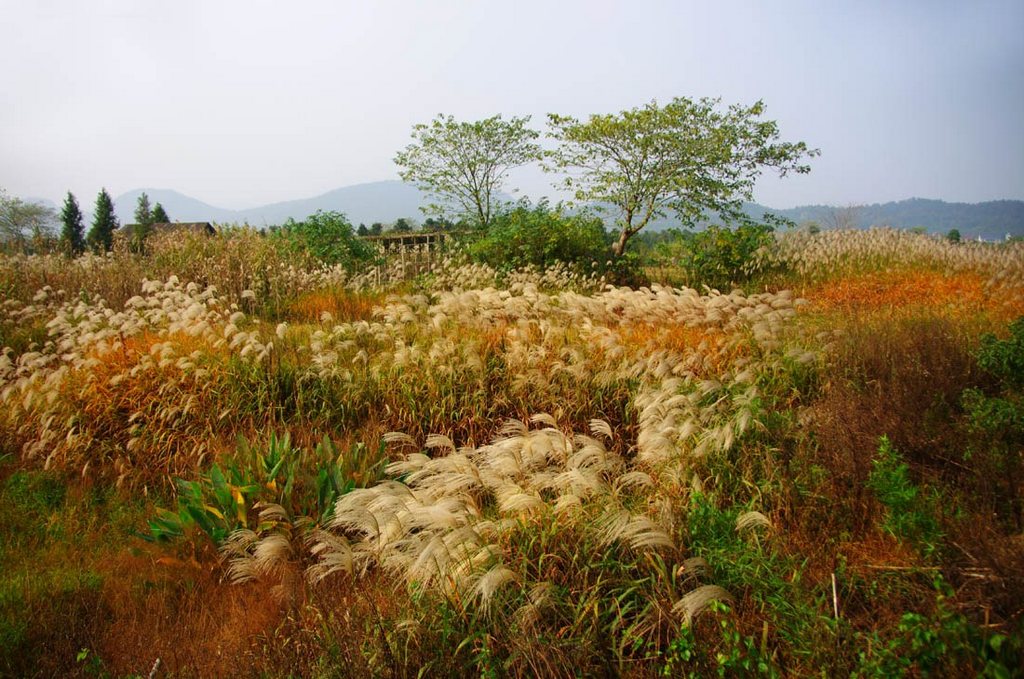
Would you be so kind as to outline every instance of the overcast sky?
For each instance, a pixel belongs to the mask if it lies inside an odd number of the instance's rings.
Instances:
[[[761,181],[754,197],[779,209],[807,203],[852,204],[922,197],[971,202],[1024,196],[1024,1],[829,2],[459,1],[296,2],[0,0],[0,186],[13,195],[44,197],[59,202],[68,189],[90,206],[101,185],[116,195],[134,188],[171,188],[222,207],[243,208],[280,200],[309,197],[347,184],[398,178],[391,158],[408,142],[411,126],[445,112],[467,120],[496,114],[529,115],[540,129],[548,112],[577,115],[614,112],[674,96],[721,97],[724,103],[766,102],[768,117],[779,121],[784,141],[802,140],[822,151],[809,175]],[[514,186],[533,196],[550,193],[550,178],[536,171],[519,171]]]

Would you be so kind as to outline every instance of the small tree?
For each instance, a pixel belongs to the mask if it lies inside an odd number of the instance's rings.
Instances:
[[[364,223],[360,223],[357,229],[357,235],[361,237],[366,237],[371,233]]]
[[[449,115],[440,115],[430,123],[414,125],[412,136],[415,141],[396,155],[394,162],[401,167],[399,174],[404,181],[411,182],[440,201],[429,206],[426,210],[442,216],[453,208],[485,229],[489,225],[496,206],[495,194],[501,190],[509,170],[540,158],[540,148],[535,142],[539,134],[526,126],[530,117],[504,119],[499,115],[476,122],[459,122]]]
[[[952,243],[960,243],[962,239],[961,234],[958,229],[954,228],[947,233],[947,239]]]
[[[424,230],[433,232],[450,230],[455,226],[451,220],[441,217],[428,217],[423,224]]]
[[[85,245],[83,217],[75,196],[69,191],[60,215],[62,223],[61,243],[63,251],[69,256],[74,257],[84,252]]]
[[[132,250],[140,253],[144,251],[144,243],[149,234],[151,225],[154,221],[147,193],[143,192],[138,198],[137,205],[134,215],[135,219],[132,236]]]
[[[621,257],[629,240],[655,218],[669,212],[676,214],[685,226],[692,227],[712,212],[726,220],[744,223],[751,221],[742,211],[743,200],[751,200],[755,181],[765,167],[775,168],[782,177],[790,171],[805,173],[810,168],[800,162],[804,157],[818,155],[803,143],[778,143],[778,124],[761,119],[764,103],[758,102],[749,107],[734,105],[720,112],[717,99],[676,98],[663,107],[654,102],[643,107],[606,115],[592,115],[585,123],[574,118],[549,114],[551,135],[561,143],[558,149],[548,154],[547,170],[569,172],[562,185],[575,193],[575,199],[613,208],[619,233],[612,252]]]
[[[95,205],[93,223],[87,238],[89,244],[96,252],[108,252],[112,248],[114,232],[119,226],[114,210],[113,201],[104,187],[98,195]]]
[[[413,231],[412,225],[409,220],[403,217],[398,219],[393,225],[391,230],[396,233],[407,233]]]
[[[834,208],[826,214],[824,219],[826,227],[831,230],[853,230],[859,228],[861,221],[860,215],[861,207],[854,205],[848,205],[845,207],[838,207]]]
[[[171,221],[165,210],[161,204],[158,201],[153,208],[151,224],[168,223]]]
[[[382,234],[383,230],[383,224],[379,222],[376,222],[371,225],[370,230],[370,234],[376,236]]]
[[[148,226],[153,223],[153,217],[148,196],[144,191],[138,198],[137,205],[134,215],[136,223]]]
[[[290,218],[275,235],[297,251],[303,251],[323,263],[331,265],[339,264],[351,270],[358,264],[372,258],[373,250],[371,245],[356,238],[352,226],[347,220],[344,214],[333,211],[319,211],[300,222]]]
[[[23,201],[22,199],[9,196],[0,188],[0,241],[6,245],[11,244],[20,249],[25,248],[30,240],[38,246],[42,245],[43,241],[52,234],[55,211],[41,204]]]

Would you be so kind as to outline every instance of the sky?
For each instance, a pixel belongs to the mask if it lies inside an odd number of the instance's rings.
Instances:
[[[777,209],[806,204],[852,205],[918,197],[967,202],[1024,197],[1024,1],[740,2],[405,0],[280,2],[201,0],[150,1],[0,0],[0,187],[12,195],[60,201],[69,189],[88,205],[102,186],[115,195],[136,188],[170,188],[220,207],[240,209],[282,200],[310,197],[341,186],[398,177],[392,157],[408,143],[412,126],[443,113],[465,120],[526,115],[542,131],[548,112],[584,117],[685,97],[720,97],[723,104],[765,102],[766,117],[778,121],[783,141],[804,141],[821,152],[808,175],[761,179],[754,199]],[[555,194],[550,176],[526,167],[515,172],[507,188],[535,198]]]

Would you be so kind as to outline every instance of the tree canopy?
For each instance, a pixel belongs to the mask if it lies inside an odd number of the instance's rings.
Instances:
[[[149,199],[147,194],[144,192],[138,197],[137,206],[134,215],[136,224],[147,226],[151,225],[154,221]]]
[[[135,222],[132,227],[132,250],[140,253],[144,252],[144,243],[149,234],[151,225],[155,222],[148,195],[144,192],[138,197],[137,206],[134,214]]]
[[[51,235],[55,216],[54,210],[42,204],[25,201],[19,198],[10,196],[0,188],[0,241],[6,244],[13,244],[17,247],[24,247],[29,239],[37,241]]]
[[[109,194],[104,187],[98,195],[95,205],[93,223],[87,238],[92,248],[99,252],[106,252],[112,249],[114,232],[119,226],[114,210],[113,202]]]
[[[61,243],[63,250],[70,256],[76,256],[82,253],[85,248],[83,217],[75,196],[69,191],[67,195],[60,215],[62,224]]]
[[[621,257],[629,239],[655,218],[670,212],[678,216],[684,226],[691,227],[710,212],[728,221],[749,222],[741,209],[743,201],[751,199],[755,181],[765,168],[774,168],[781,177],[790,172],[805,173],[811,168],[801,161],[818,153],[801,142],[780,142],[777,122],[761,119],[765,107],[760,101],[748,107],[733,105],[721,111],[718,99],[675,98],[663,107],[654,102],[616,114],[592,115],[584,122],[572,117],[549,114],[549,129],[560,146],[547,154],[545,166],[548,170],[568,173],[560,184],[573,192],[576,199],[614,210],[619,234],[612,251]]]
[[[355,231],[344,214],[334,211],[323,211],[319,210],[302,221],[287,220],[275,235],[294,249],[304,251],[317,260],[328,265],[341,265],[350,269],[360,262],[369,260],[373,255],[372,247],[356,237]]]
[[[454,209],[460,213],[455,216],[469,218],[485,228],[489,224],[497,207],[495,194],[501,190],[509,170],[540,158],[540,147],[534,142],[540,134],[526,126],[530,117],[503,119],[500,115],[474,122],[461,122],[449,115],[440,115],[430,123],[414,125],[412,135],[414,142],[397,154],[394,160],[401,169],[399,173],[403,180],[415,184],[438,201],[429,207],[429,211],[442,216]]]
[[[162,205],[158,201],[154,206],[152,212],[152,223],[169,223],[170,219]]]

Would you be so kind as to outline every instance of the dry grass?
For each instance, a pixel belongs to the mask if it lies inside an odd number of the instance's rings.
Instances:
[[[351,291],[344,289],[321,289],[305,293],[289,304],[284,313],[284,317],[291,322],[306,323],[317,323],[327,314],[330,318],[340,321],[367,321],[372,320],[376,308],[382,304],[384,297],[380,292]]]
[[[884,512],[868,483],[880,435],[887,435],[909,463],[915,483],[950,489],[983,524],[999,470],[984,455],[965,463],[960,393],[982,382],[971,353],[979,334],[1024,309],[1020,302],[1021,250],[948,245],[889,232],[831,235],[779,243],[806,303],[789,292],[706,294],[687,288],[616,288],[562,269],[506,273],[449,259],[412,285],[393,267],[355,275],[277,257],[248,231],[235,239],[156,244],[149,261],[123,254],[72,262],[28,258],[0,260],[0,284],[12,292],[0,319],[6,349],[0,357],[0,429],[12,458],[135,491],[165,493],[172,476],[192,476],[242,434],[251,437],[272,426],[305,446],[325,435],[347,443],[390,441],[390,480],[340,497],[329,525],[306,531],[308,519],[293,517],[233,537],[221,552],[186,541],[176,552],[112,550],[93,562],[104,582],[74,613],[77,634],[39,641],[61,656],[53,671],[66,671],[69,648],[85,638],[113,673],[144,673],[158,655],[168,671],[218,677],[238,670],[306,674],[342,668],[354,675],[483,672],[558,676],[570,665],[583,673],[653,674],[687,624],[699,635],[700,671],[717,672],[716,653],[749,653],[724,637],[712,601],[733,601],[736,629],[789,672],[817,672],[813,658],[828,657],[839,674],[856,666],[856,655],[806,648],[835,634],[818,604],[836,572],[848,634],[891,633],[904,609],[928,610],[928,578],[897,576],[880,604],[870,579],[876,569],[940,568],[961,590],[965,610],[985,604],[1000,623],[1017,619],[1019,545],[996,527],[961,534],[944,522],[957,544],[937,566],[879,529]],[[693,503],[706,496],[737,512],[713,541],[733,563],[708,562],[688,540],[705,527]],[[762,580],[792,596],[781,602]]]

